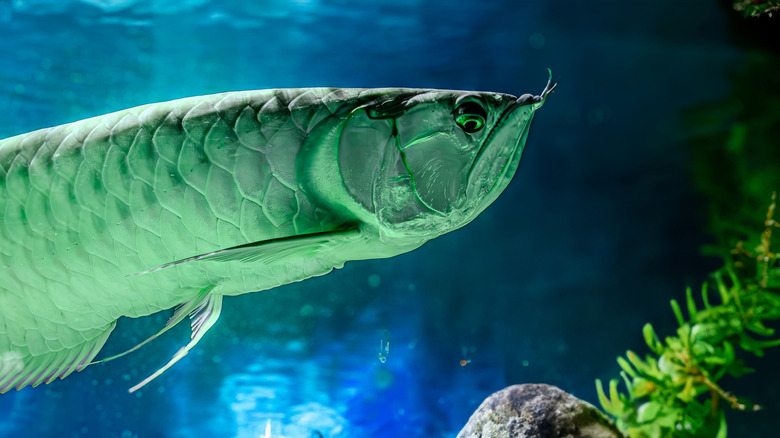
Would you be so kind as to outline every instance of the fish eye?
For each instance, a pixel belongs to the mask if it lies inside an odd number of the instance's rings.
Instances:
[[[459,127],[468,133],[474,133],[480,130],[485,125],[486,113],[482,106],[477,103],[472,101],[473,102],[466,102],[456,108],[454,112],[455,121]]]

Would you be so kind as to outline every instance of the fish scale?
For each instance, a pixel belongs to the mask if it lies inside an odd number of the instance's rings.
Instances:
[[[266,289],[326,273],[349,260],[388,257],[412,250],[431,238],[466,224],[483,208],[480,199],[445,199],[436,205],[456,202],[448,219],[421,200],[452,191],[460,182],[448,180],[444,186],[430,173],[452,164],[460,169],[451,175],[467,175],[468,168],[513,167],[513,163],[481,163],[474,152],[483,147],[511,149],[504,156],[517,156],[532,115],[552,88],[548,86],[543,95],[532,100],[493,93],[405,89],[340,89],[326,88],[232,92],[147,105],[6,139],[0,145],[0,392],[59,379],[90,364],[121,317],[140,317],[179,305],[168,324],[136,349],[192,314],[192,339],[168,363],[130,391],[143,386],[183,357],[220,315],[221,297]],[[456,100],[470,96],[482,102],[482,121],[489,127],[514,119],[511,132],[460,134],[453,117]],[[417,158],[406,159],[398,138],[424,139],[437,137],[441,150],[452,146],[460,159],[435,150],[425,158],[433,170],[417,169]],[[414,105],[433,105],[420,114],[439,114],[436,118],[398,125],[395,121]],[[503,190],[511,176],[501,175],[484,193]],[[501,141],[495,147],[484,139],[498,137]],[[414,130],[451,133],[443,137]],[[384,205],[399,199],[408,205]],[[426,180],[415,187],[415,174]]]
[[[290,215],[289,208],[272,206],[264,227],[246,227],[245,236],[240,225],[258,223],[261,210],[241,207],[244,192],[252,192],[261,203],[271,185],[261,189],[243,186],[228,173],[238,167],[236,148],[253,155],[251,162],[268,167],[268,161],[257,149],[247,149],[227,122],[254,111],[248,101],[263,101],[267,92],[213,96],[210,103],[192,99],[190,111],[185,100],[166,106],[148,106],[8,139],[0,142],[0,160],[3,164],[0,192],[5,229],[3,259],[6,274],[20,279],[10,291],[5,281],[0,288],[0,304],[4,326],[13,315],[31,317],[12,326],[25,328],[25,336],[0,336],[0,351],[25,350],[34,356],[44,354],[48,348],[60,351],[42,341],[49,332],[72,339],[80,334],[88,342],[94,340],[120,316],[140,316],[177,305],[193,293],[193,283],[202,286],[210,281],[203,273],[184,268],[185,282],[176,274],[155,280],[140,278],[125,283],[122,276],[177,258],[192,255],[193,250],[205,251],[287,233],[279,216]],[[42,302],[95,302],[87,291],[108,288],[102,295],[118,303],[110,312],[95,312],[97,306],[75,306],[58,328],[34,323],[41,297],[49,297],[57,289],[57,299]],[[288,206],[297,204],[293,191],[277,182],[285,189],[273,195],[275,203],[288,196]],[[196,249],[181,230],[201,239]],[[227,143],[219,141],[229,130],[235,141]],[[46,279],[63,284],[66,288],[49,288]],[[295,155],[279,153],[277,157],[294,162]],[[183,132],[187,132],[185,141],[170,141]],[[240,104],[238,108],[227,108],[226,101]],[[312,222],[311,227],[317,231],[322,225]],[[163,231],[172,238],[162,239]],[[46,315],[52,310],[44,306]],[[272,174],[268,181],[277,181]],[[222,276],[230,273],[220,269]]]

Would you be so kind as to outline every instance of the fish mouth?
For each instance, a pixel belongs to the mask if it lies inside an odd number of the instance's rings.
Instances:
[[[469,177],[470,179],[475,167],[480,160],[482,155],[485,150],[487,145],[491,144],[495,134],[506,125],[510,118],[510,114],[521,107],[532,105],[533,112],[542,106],[551,92],[557,87],[557,83],[552,83],[552,77],[551,70],[548,68],[548,81],[545,87],[539,95],[533,95],[529,93],[524,94],[517,98],[515,102],[508,106],[502,113],[497,122],[486,138],[476,156],[469,171]]]

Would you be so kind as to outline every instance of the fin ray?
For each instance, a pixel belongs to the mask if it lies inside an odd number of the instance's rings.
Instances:
[[[107,362],[122,357],[135,351],[155,339],[175,326],[190,314],[193,313],[204,300],[215,286],[208,286],[202,290],[194,299],[188,301],[177,307],[174,313],[168,320],[163,328],[155,334],[151,336],[135,346],[121,353],[90,363],[92,365]]]
[[[193,348],[218,319],[221,311],[222,303],[222,295],[214,294],[208,294],[197,303],[191,313],[191,328],[192,330],[190,342],[176,352],[169,362],[141,382],[129,389],[130,393],[134,392],[147,384],[159,376],[188,354],[189,350]],[[196,300],[194,298],[190,303]]]

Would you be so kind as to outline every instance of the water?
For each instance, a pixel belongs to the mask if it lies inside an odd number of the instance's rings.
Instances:
[[[684,116],[692,107],[718,100],[730,90],[730,76],[754,49],[739,45],[727,26],[728,9],[711,2],[517,1],[460,2],[408,0],[361,2],[304,0],[247,2],[99,0],[0,0],[0,138],[150,102],[230,90],[314,86],[402,86],[540,93],[549,66],[560,86],[536,117],[518,174],[500,199],[468,227],[435,240],[416,251],[393,259],[350,263],[335,273],[269,291],[226,299],[220,321],[185,360],[139,392],[129,396],[125,390],[160,366],[188,339],[188,327],[179,327],[132,355],[43,387],[0,395],[0,435],[48,437],[430,437],[454,436],[486,395],[513,383],[551,383],[595,404],[593,379],[617,376],[615,357],[628,349],[644,351],[640,327],[649,320],[666,334],[674,322],[667,303],[716,267],[718,261],[701,257],[698,247],[709,238],[701,232],[705,216],[691,182]],[[776,356],[752,363],[762,376],[748,394],[767,406],[763,413],[730,414],[732,436],[769,436],[776,429],[778,381],[770,372]],[[168,314],[121,322],[103,352],[119,352],[159,330]]]

